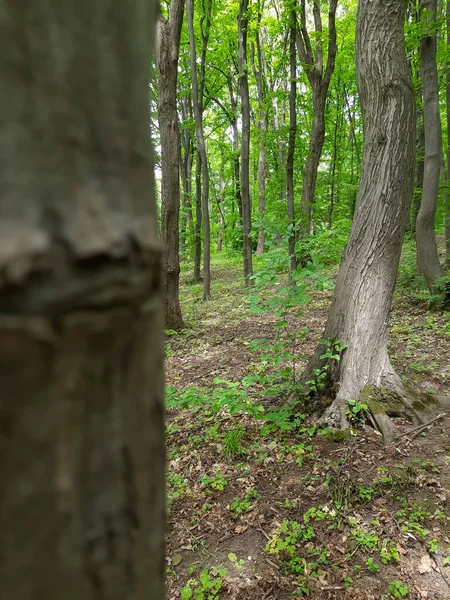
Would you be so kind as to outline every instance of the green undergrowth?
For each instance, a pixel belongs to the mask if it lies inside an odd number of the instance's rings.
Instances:
[[[168,467],[167,488],[168,541],[167,578],[169,598],[224,599],[236,594],[243,599],[275,594],[278,600],[293,598],[320,598],[325,589],[343,598],[363,598],[369,588],[377,599],[411,598],[415,588],[426,589],[426,574],[416,581],[417,567],[425,557],[450,577],[450,520],[448,516],[448,469],[450,465],[450,438],[442,432],[427,449],[427,432],[410,446],[403,437],[397,448],[384,449],[374,431],[364,426],[366,404],[350,401],[346,412],[352,428],[337,434],[307,416],[301,397],[313,388],[319,391],[327,372],[318,370],[305,390],[299,384],[301,367],[311,350],[309,319],[329,303],[336,266],[317,256],[298,272],[295,288],[287,284],[285,258],[277,248],[255,260],[254,288],[243,290],[240,257],[214,256],[212,301],[202,302],[201,284],[191,282],[189,269],[183,267],[182,302],[187,328],[181,332],[167,332],[169,383],[166,390]],[[430,374],[445,376],[445,350],[450,332],[447,314],[428,311],[426,296],[416,290],[406,272],[400,274],[391,328],[391,355],[402,376],[430,379]],[[202,378],[202,359],[216,346],[220,354],[240,357],[241,376],[220,374]],[[344,347],[338,340],[323,340],[323,355],[339,362]],[[412,247],[405,245],[403,263],[410,269]],[[317,344],[324,321],[314,332]],[[184,370],[192,363],[199,371]]]

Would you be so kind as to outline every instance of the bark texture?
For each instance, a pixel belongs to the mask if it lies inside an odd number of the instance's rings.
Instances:
[[[313,1],[313,13],[315,32],[318,40],[313,48],[307,28],[305,0],[301,0],[300,24],[297,34],[297,45],[300,59],[303,64],[312,90],[313,112],[311,131],[308,153],[304,169],[298,235],[301,240],[311,232],[313,204],[318,168],[325,137],[325,112],[327,95],[330,82],[334,69],[337,49],[335,20],[337,5],[337,0],[329,0],[328,23],[328,42],[326,67],[324,68],[322,42],[321,42],[323,31],[320,8],[320,4],[317,0]]]
[[[426,402],[420,395],[406,389],[390,363],[387,351],[388,320],[395,284],[402,242],[408,218],[414,180],[415,106],[411,77],[404,49],[403,29],[406,0],[360,0],[358,8],[356,50],[357,83],[363,112],[364,144],[360,183],[356,210],[348,243],[339,269],[334,296],[323,338],[332,344],[337,340],[347,346],[339,360],[322,358],[325,347],[319,346],[306,368],[304,382],[316,378],[314,370],[321,369],[326,376],[325,384],[314,407],[319,411],[324,411],[329,422],[345,428],[347,400],[362,397],[368,404],[373,423],[389,441],[395,434],[395,428],[385,413],[404,414],[414,421],[419,421],[434,408],[434,398]]]
[[[251,202],[249,177],[250,155],[250,107],[248,77],[247,48],[248,10],[248,0],[240,0],[238,22],[238,51],[239,73],[239,81],[242,109],[242,123],[240,192],[242,204],[243,246],[244,280],[246,286],[250,286],[254,283],[251,277],[253,273],[252,266],[252,249],[250,236],[251,224]]]
[[[162,279],[165,325],[167,329],[178,330],[183,327],[183,322],[179,298],[179,223],[180,201],[180,140],[176,101],[179,48],[184,9],[184,0],[171,0],[169,18],[165,20],[160,14],[158,22],[156,41],[156,52],[158,75],[158,116],[160,131],[162,185],[161,190],[161,233],[163,250],[162,257]]]
[[[156,16],[156,3],[141,0],[119,3],[109,0],[38,3],[28,0],[18,3],[1,0],[0,133],[0,446],[1,465],[0,492],[0,598],[20,600],[53,599],[78,600],[161,600],[164,596],[164,435],[162,305],[160,294],[160,248],[158,242],[152,154],[149,137],[148,70]]]
[[[435,235],[435,221],[439,190],[439,184],[441,161],[442,140],[439,103],[439,86],[436,57],[436,35],[424,35],[420,40],[419,45],[424,112],[424,126],[425,144],[423,190],[421,203],[416,222],[416,237],[418,265],[421,272],[431,293],[436,294],[442,294],[438,280],[445,275],[439,260]],[[432,24],[436,21],[437,0],[420,0],[421,11],[424,19]]]

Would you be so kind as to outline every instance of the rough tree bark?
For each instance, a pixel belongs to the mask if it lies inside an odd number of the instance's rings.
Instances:
[[[302,62],[312,90],[313,116],[308,153],[304,169],[298,232],[298,240],[305,237],[311,232],[312,213],[317,175],[319,163],[325,137],[325,112],[328,89],[334,68],[337,49],[335,20],[337,4],[337,0],[329,0],[328,23],[328,38],[327,61],[324,71],[322,43],[321,39],[323,29],[319,2],[314,0],[313,5],[314,26],[317,39],[314,51],[307,28],[305,0],[301,0],[300,26],[297,31],[297,44],[299,56]]]
[[[152,154],[149,137],[148,68],[156,18],[156,1],[137,0],[121,3],[109,0],[40,3],[28,0],[19,3],[1,0],[0,135],[0,442],[1,469],[0,488],[0,597],[18,600],[52,599],[85,600],[161,600],[164,596],[164,476],[163,323],[160,290],[160,249],[158,241]]]
[[[239,84],[242,108],[242,128],[241,151],[241,184],[240,189],[242,204],[243,242],[243,253],[244,281],[246,286],[253,286],[252,272],[252,249],[250,236],[251,224],[251,205],[249,175],[250,125],[250,108],[248,78],[247,47],[248,11],[248,0],[240,0],[239,6],[238,27],[238,52],[239,74]]]
[[[438,279],[444,276],[444,271],[439,260],[435,235],[435,221],[439,190],[439,184],[441,161],[442,140],[439,101],[439,87],[436,56],[436,36],[432,30],[429,35],[425,35],[420,39],[419,46],[422,86],[423,93],[425,146],[424,165],[423,191],[421,203],[416,222],[416,238],[418,266],[431,293],[441,295],[443,291]],[[421,0],[420,5],[423,19],[432,27],[436,20],[437,0]]]
[[[167,329],[178,330],[184,328],[179,297],[179,223],[180,201],[180,140],[177,110],[177,83],[179,48],[184,9],[184,0],[171,0],[169,15],[166,20],[160,13],[158,21],[156,40],[156,58],[158,73],[158,116],[160,131],[162,185],[161,190],[161,233],[163,250],[162,257],[162,282],[165,324]]]
[[[289,260],[289,276],[290,282],[296,268],[295,247],[295,213],[294,190],[294,160],[296,143],[297,123],[296,105],[297,87],[297,59],[296,46],[297,24],[297,3],[294,2],[290,12],[290,44],[289,48],[290,64],[290,83],[289,106],[289,132],[287,162],[287,198],[288,220],[290,229],[289,234],[288,246]]]
[[[210,229],[209,206],[209,176],[206,149],[203,131],[202,114],[202,96],[201,89],[199,95],[194,27],[193,21],[194,9],[194,4],[193,0],[186,0],[190,53],[193,109],[196,128],[197,156],[197,166],[200,162],[201,172],[201,193],[202,200],[201,204],[203,217],[203,299],[206,300],[210,298]],[[196,188],[199,189],[200,179],[197,174],[196,181]],[[204,76],[200,80],[204,82]]]
[[[317,398],[310,397],[311,407],[324,414],[329,423],[347,427],[346,413],[347,401],[361,399],[368,404],[370,417],[389,442],[395,435],[395,428],[387,414],[402,414],[419,423],[436,407],[437,399],[406,388],[392,367],[387,352],[388,318],[394,291],[403,238],[407,223],[414,182],[415,109],[413,88],[405,52],[403,31],[406,0],[359,0],[357,20],[356,59],[357,84],[363,112],[364,144],[360,183],[356,211],[348,243],[339,269],[334,296],[323,338],[333,344],[337,340],[347,346],[339,360],[323,358],[324,348],[321,344],[307,365],[303,378],[305,382],[316,378],[318,369],[327,376]]]

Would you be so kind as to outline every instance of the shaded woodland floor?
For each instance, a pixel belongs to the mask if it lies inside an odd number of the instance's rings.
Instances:
[[[409,423],[397,419],[398,442],[386,448],[371,427],[357,426],[355,434],[339,440],[305,418],[294,422],[265,419],[235,403],[233,415],[224,401],[227,391],[256,397],[266,411],[283,404],[283,398],[265,394],[259,375],[281,368],[267,360],[267,347],[278,343],[275,315],[248,313],[248,292],[243,290],[239,262],[215,256],[212,265],[212,301],[201,302],[201,287],[183,276],[182,301],[187,328],[184,332],[167,337],[166,366],[170,398],[167,421],[168,477],[167,598],[282,600],[290,598],[347,599],[420,598],[450,600],[450,414],[435,422],[429,431],[415,436]],[[429,311],[425,301],[409,290],[401,276],[391,319],[390,356],[399,373],[422,390],[450,394],[450,314]],[[305,307],[302,316],[287,315],[290,331],[309,330],[292,336],[291,352],[299,357],[291,367],[298,371],[321,337],[332,293],[310,289],[311,300]],[[258,350],[248,343],[265,337],[265,350]]]

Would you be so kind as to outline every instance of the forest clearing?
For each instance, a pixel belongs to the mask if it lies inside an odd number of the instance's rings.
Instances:
[[[340,437],[301,413],[301,407],[290,413],[280,379],[292,377],[292,359],[298,372],[322,335],[332,293],[322,287],[335,276],[335,267],[328,267],[322,280],[310,279],[307,290],[310,299],[297,317],[294,308],[282,317],[289,323],[279,336],[273,311],[258,315],[250,312],[252,294],[276,295],[286,282],[282,272],[272,286],[248,292],[243,288],[237,259],[215,254],[212,261],[213,284],[211,301],[201,303],[201,285],[193,282],[188,271],[182,275],[181,294],[187,329],[166,338],[168,479],[167,596],[170,600],[182,598],[222,598],[280,600],[291,598],[340,599],[424,598],[443,600],[450,598],[450,439],[447,418],[434,421],[428,430],[418,430],[403,418],[394,419],[399,438],[386,447],[371,426],[363,426],[362,414],[355,413],[352,432]],[[390,322],[389,353],[398,372],[424,392],[450,394],[450,313],[430,312],[424,296],[413,284],[412,247],[406,244]],[[270,264],[270,255],[258,260],[259,271]]]

